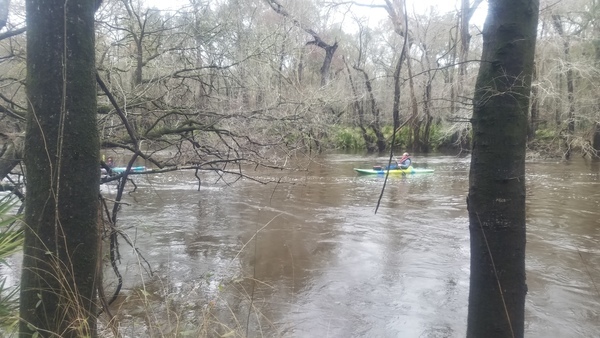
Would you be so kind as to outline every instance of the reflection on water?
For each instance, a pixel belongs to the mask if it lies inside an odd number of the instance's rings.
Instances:
[[[123,208],[120,223],[127,231],[156,271],[154,278],[140,273],[140,264],[123,245],[126,292],[133,294],[144,283],[149,290],[177,304],[180,318],[196,327],[209,324],[221,333],[228,332],[223,326],[237,327],[242,335],[248,327],[248,336],[321,337],[461,337],[465,335],[469,276],[469,244],[466,205],[469,160],[444,156],[416,157],[416,165],[435,169],[435,174],[390,178],[377,214],[374,213],[383,181],[382,177],[357,177],[352,167],[367,167],[386,160],[346,155],[328,155],[318,160],[304,173],[259,173],[263,178],[276,179],[283,176],[283,184],[266,186],[243,180],[233,185],[205,183],[197,192],[197,182],[191,173],[178,173],[138,180],[138,191],[128,197],[130,205]],[[528,162],[528,244],[527,253],[528,287],[526,336],[531,337],[594,337],[600,331],[598,303],[600,219],[599,212],[599,170],[582,161],[566,165],[552,162]],[[123,303],[124,308],[132,311],[132,306]],[[212,182],[208,175],[202,182]]]

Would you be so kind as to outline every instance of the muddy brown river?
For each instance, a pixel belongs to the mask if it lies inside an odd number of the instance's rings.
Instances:
[[[279,184],[264,185],[245,179],[233,183],[234,176],[218,182],[214,173],[203,174],[201,188],[192,173],[183,172],[136,178],[137,191],[126,196],[119,223],[150,264],[154,275],[149,275],[127,245],[121,240],[123,286],[122,299],[113,306],[121,308],[124,336],[197,336],[200,327],[206,336],[222,335],[256,337],[464,337],[466,330],[469,271],[469,237],[466,205],[469,159],[450,156],[414,156],[414,166],[436,169],[433,174],[389,178],[377,214],[375,210],[384,178],[357,176],[352,169],[384,162],[385,158],[343,154],[331,154],[314,159],[307,171],[293,172],[267,171],[246,173],[262,180],[282,180]],[[527,268],[526,337],[600,337],[600,182],[599,165],[579,158],[569,162],[536,160],[527,162]],[[115,187],[103,187],[108,196]],[[107,284],[107,293],[111,292],[114,282]]]
[[[125,293],[134,293],[145,284],[147,294],[155,294],[158,303],[168,304],[190,331],[204,324],[208,332],[254,337],[464,337],[466,328],[469,269],[468,219],[465,202],[468,189],[469,158],[446,156],[414,157],[415,165],[436,169],[434,174],[390,178],[377,213],[375,209],[384,178],[356,176],[352,167],[369,167],[386,159],[340,154],[315,158],[306,172],[246,172],[262,180],[282,180],[279,184],[262,185],[245,179],[229,185],[210,174],[205,174],[200,190],[192,173],[176,173],[137,180],[138,190],[126,198],[130,205],[123,208],[120,221],[154,270],[154,276],[143,273],[139,262],[123,244]],[[527,162],[528,224],[527,269],[528,287],[526,337],[597,337],[600,333],[600,185],[598,164],[577,159],[569,163],[558,161],[531,161]],[[157,311],[157,322],[168,321],[164,312]],[[135,310],[131,303],[123,303],[123,310]]]

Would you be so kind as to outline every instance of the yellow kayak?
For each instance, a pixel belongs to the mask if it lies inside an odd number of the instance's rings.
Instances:
[[[433,169],[415,168],[411,166],[405,169],[391,169],[387,170],[382,168],[376,167],[372,169],[367,169],[353,168],[359,175],[384,175],[388,173],[391,175],[399,174],[404,175],[409,174],[432,173],[435,171]]]

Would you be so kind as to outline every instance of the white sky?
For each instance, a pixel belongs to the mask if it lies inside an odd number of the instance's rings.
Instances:
[[[413,11],[422,14],[427,14],[432,7],[440,14],[457,10],[460,6],[460,0],[406,0],[409,12]],[[143,0],[148,6],[152,6],[166,10],[176,10],[190,4],[188,0]],[[478,8],[478,9],[471,20],[471,24],[477,25],[481,30],[487,14],[487,1],[483,1]],[[362,7],[354,7],[360,10],[368,10],[373,13],[381,12],[381,19],[387,18],[387,15],[383,9],[378,9],[372,10]],[[355,0],[358,2],[368,4],[383,4],[384,0]],[[260,2],[264,0],[256,0]]]

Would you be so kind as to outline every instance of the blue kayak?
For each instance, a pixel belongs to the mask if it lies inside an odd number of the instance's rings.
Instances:
[[[137,173],[146,171],[146,167],[144,166],[134,166],[136,167],[131,167],[129,171],[130,173],[134,172]],[[120,174],[124,172],[128,168],[126,167],[114,167],[112,168],[111,169],[113,174]],[[105,174],[107,173],[105,169],[103,168],[102,167],[101,171],[104,175]]]

